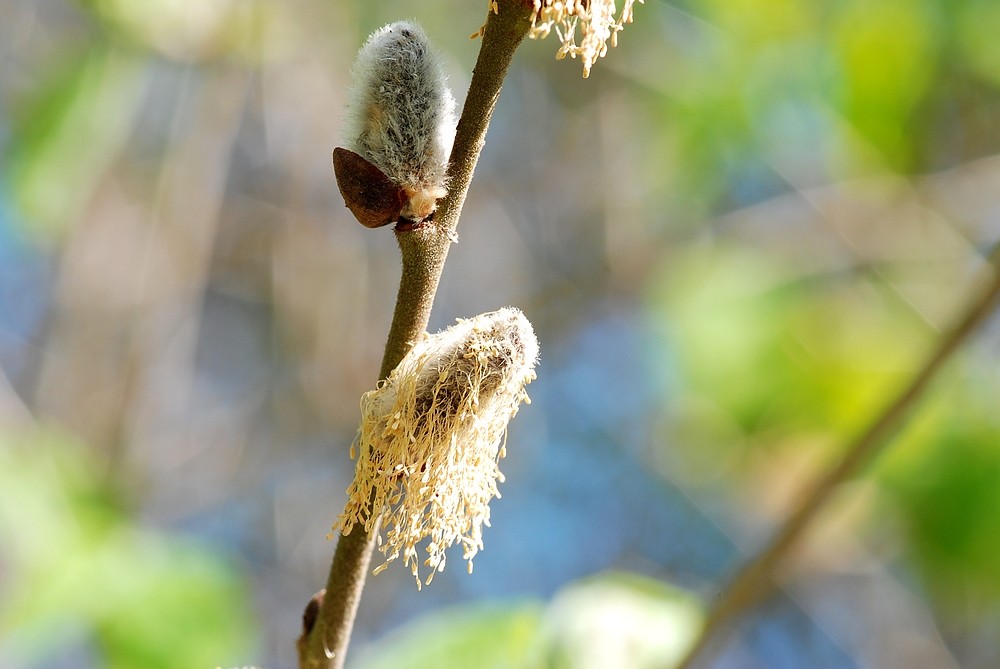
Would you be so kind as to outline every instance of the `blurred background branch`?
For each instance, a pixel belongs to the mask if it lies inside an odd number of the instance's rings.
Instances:
[[[695,666],[696,662],[724,634],[732,619],[744,613],[773,587],[772,578],[781,561],[787,559],[838,486],[855,476],[886,447],[915,409],[929,385],[949,359],[995,311],[1000,297],[1000,245],[995,245],[988,256],[990,280],[972,299],[953,327],[942,333],[936,346],[914,377],[858,437],[845,448],[842,458],[803,493],[800,501],[796,502],[791,515],[783,522],[765,546],[735,573],[712,603],[712,607],[704,625],[691,649],[678,666],[683,669]]]

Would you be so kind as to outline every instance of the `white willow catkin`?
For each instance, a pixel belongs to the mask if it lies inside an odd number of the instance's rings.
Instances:
[[[426,540],[426,561],[430,571],[426,584],[445,566],[445,549],[460,542],[471,572],[473,558],[483,546],[482,528],[489,525],[489,500],[500,496],[496,482],[504,480],[497,463],[505,454],[506,427],[521,402],[529,400],[523,386],[532,381],[539,347],[530,323],[519,309],[506,308],[467,320],[459,319],[455,326],[417,342],[385,382],[362,398],[362,422],[357,442],[356,476],[348,492],[350,500],[334,527],[347,534],[359,523],[369,532],[379,532],[379,548],[387,560],[376,572],[401,555],[420,585],[418,545]],[[381,528],[375,525],[381,514]]]
[[[371,35],[359,52],[353,67],[345,131],[347,147],[370,161],[405,192],[408,200],[403,207],[402,216],[418,221],[433,212],[437,199],[445,195],[447,165],[455,132],[455,102],[439,59],[422,28],[415,23],[400,21],[383,27]]]

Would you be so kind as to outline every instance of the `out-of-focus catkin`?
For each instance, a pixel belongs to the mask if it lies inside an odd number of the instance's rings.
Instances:
[[[369,532],[379,531],[379,550],[387,557],[376,573],[401,556],[421,586],[417,545],[427,539],[425,565],[431,569],[426,584],[445,566],[445,549],[460,542],[471,573],[473,558],[483,546],[482,528],[490,523],[489,500],[500,495],[496,484],[503,479],[497,463],[505,454],[506,427],[522,401],[529,401],[524,386],[535,378],[538,344],[529,320],[518,309],[506,308],[458,322],[441,333],[423,336],[382,384],[362,398],[362,423],[356,445],[356,477],[348,491],[349,502],[334,527],[348,534],[359,523]],[[374,526],[381,515],[381,528]]]

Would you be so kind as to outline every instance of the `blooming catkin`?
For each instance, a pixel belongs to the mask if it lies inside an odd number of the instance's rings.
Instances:
[[[616,19],[616,0],[533,0],[532,25],[528,36],[534,39],[544,38],[554,29],[561,44],[555,58],[561,59],[568,55],[572,58],[580,56],[583,63],[583,77],[588,77],[591,69],[598,59],[606,56],[609,40],[612,47],[617,45],[617,34],[633,17],[633,5],[637,1],[641,4],[644,0],[624,0],[621,12]],[[578,28],[580,33],[580,43],[576,44]]]
[[[535,378],[538,344],[529,320],[518,309],[506,308],[458,322],[441,333],[423,336],[382,384],[362,397],[362,422],[356,445],[357,466],[347,506],[333,527],[348,535],[357,523],[368,532],[379,531],[379,549],[387,558],[376,574],[401,555],[421,587],[417,545],[427,539],[425,565],[431,568],[426,584],[445,566],[445,549],[459,542],[471,573],[473,558],[483,546],[482,528],[490,523],[489,500],[500,495],[496,482],[504,480],[497,463],[505,454],[506,427],[522,401],[529,401],[524,386]]]
[[[447,83],[443,68],[424,31],[416,23],[401,21],[385,26],[373,33],[360,50],[353,66],[344,135],[347,147],[372,163],[406,194],[401,216],[414,221],[422,220],[434,211],[436,201],[445,195],[447,165],[455,131],[455,101]]]

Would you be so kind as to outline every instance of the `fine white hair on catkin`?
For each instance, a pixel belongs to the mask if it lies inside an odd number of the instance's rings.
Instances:
[[[382,384],[362,397],[362,422],[357,441],[355,480],[348,490],[349,502],[334,526],[347,534],[359,523],[368,532],[378,532],[379,550],[387,557],[376,573],[401,556],[421,587],[417,545],[427,539],[425,565],[431,568],[425,583],[430,583],[435,573],[445,568],[445,549],[459,542],[471,573],[473,558],[483,546],[482,528],[490,523],[489,500],[500,496],[497,483],[504,480],[497,463],[505,454],[506,427],[522,401],[529,402],[524,386],[534,379],[539,346],[530,323],[521,311],[511,307],[461,320],[441,333],[423,336]]]
[[[395,183],[406,190],[409,197],[438,198],[445,194],[447,165],[455,132],[455,102],[439,59],[422,28],[414,22],[400,21],[385,26],[373,33],[359,51],[352,72],[352,83],[349,90],[345,135],[347,147],[370,161]]]

